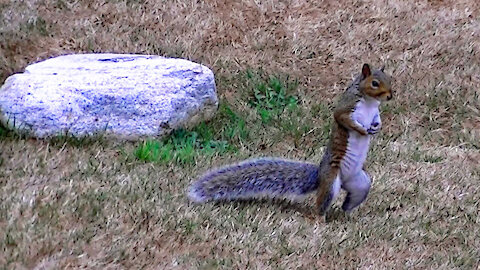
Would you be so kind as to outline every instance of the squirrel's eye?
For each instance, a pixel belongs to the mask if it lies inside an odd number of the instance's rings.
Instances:
[[[372,87],[376,88],[379,87],[379,82],[377,80],[373,80],[372,83]]]

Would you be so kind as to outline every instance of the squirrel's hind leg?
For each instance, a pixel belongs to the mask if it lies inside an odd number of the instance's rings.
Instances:
[[[341,186],[340,176],[338,172],[330,172],[324,179],[320,178],[319,188],[318,189],[317,203],[317,207],[321,216],[325,215],[333,201],[338,194]]]
[[[370,189],[371,184],[371,180],[368,174],[363,170],[362,170],[354,176],[348,179],[342,183],[342,188],[347,191],[347,195],[343,204],[342,209],[347,212],[357,207],[366,199]]]

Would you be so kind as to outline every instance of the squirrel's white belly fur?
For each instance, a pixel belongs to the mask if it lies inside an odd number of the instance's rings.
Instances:
[[[369,148],[370,139],[370,135],[364,136],[355,131],[349,131],[346,153],[341,162],[341,176],[343,181],[346,180],[360,172],[366,159]],[[375,117],[379,115],[379,101],[372,99],[363,99],[358,102],[352,115],[352,119],[356,121],[366,129],[366,130],[370,128]]]

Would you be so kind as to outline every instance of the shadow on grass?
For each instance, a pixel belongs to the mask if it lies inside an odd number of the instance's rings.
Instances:
[[[11,141],[28,140],[40,142],[48,143],[52,146],[57,147],[61,147],[68,146],[78,148],[83,148],[90,147],[96,145],[104,145],[108,144],[109,140],[102,134],[95,134],[90,136],[76,137],[69,134],[61,135],[54,136],[46,138],[37,138],[30,135],[24,132],[20,132],[6,128],[5,126],[0,123],[0,140],[5,141]]]
[[[313,208],[309,207],[303,202],[290,201],[281,199],[240,199],[233,201],[219,201],[211,202],[216,206],[230,204],[234,207],[240,210],[245,210],[254,206],[262,207],[263,208],[270,207],[278,209],[279,212],[293,212],[299,214],[305,218],[313,221],[320,218],[315,212]]]
[[[235,208],[239,210],[245,210],[256,206],[264,208],[268,208],[270,207],[278,209],[279,212],[283,212],[287,213],[292,212],[292,214],[297,214],[314,223],[318,222],[322,223],[324,222],[328,223],[333,222],[344,222],[350,220],[349,216],[345,214],[345,212],[339,208],[333,206],[326,215],[325,217],[320,216],[317,212],[315,206],[312,206],[303,202],[291,201],[283,199],[270,199],[266,198],[264,199],[240,199],[232,201],[217,201],[211,202],[213,205],[218,206],[230,204]]]

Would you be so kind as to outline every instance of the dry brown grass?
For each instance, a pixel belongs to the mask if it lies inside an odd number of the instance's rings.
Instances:
[[[394,77],[395,98],[383,107],[384,132],[376,138],[370,153],[368,168],[376,182],[367,202],[348,219],[336,211],[329,223],[320,223],[308,210],[314,207],[311,200],[299,205],[277,202],[258,202],[194,205],[187,201],[185,189],[195,176],[209,168],[255,155],[271,155],[319,161],[322,151],[315,132],[306,133],[298,145],[292,138],[272,138],[275,133],[257,128],[251,142],[241,145],[238,154],[198,158],[195,165],[141,163],[122,153],[131,153],[136,145],[95,142],[77,146],[24,139],[9,135],[0,138],[0,267],[8,269],[43,268],[134,268],[165,269],[256,268],[261,269],[366,268],[377,269],[408,268],[472,269],[480,267],[480,219],[479,214],[480,182],[480,5],[474,0],[446,1],[293,1],[190,1],[186,0],[156,1],[125,0],[111,1],[36,0],[18,1],[1,0],[0,5],[0,80],[34,62],[58,55],[77,52],[113,52],[157,54],[191,59],[210,66],[216,73],[220,98],[251,117],[256,113],[246,104],[239,74],[248,68],[262,69],[268,74],[288,74],[300,81],[299,94],[306,109],[321,103],[326,106],[343,90],[362,63],[385,64]],[[312,119],[314,126],[321,126],[327,119]],[[310,148],[319,148],[312,155]]]

